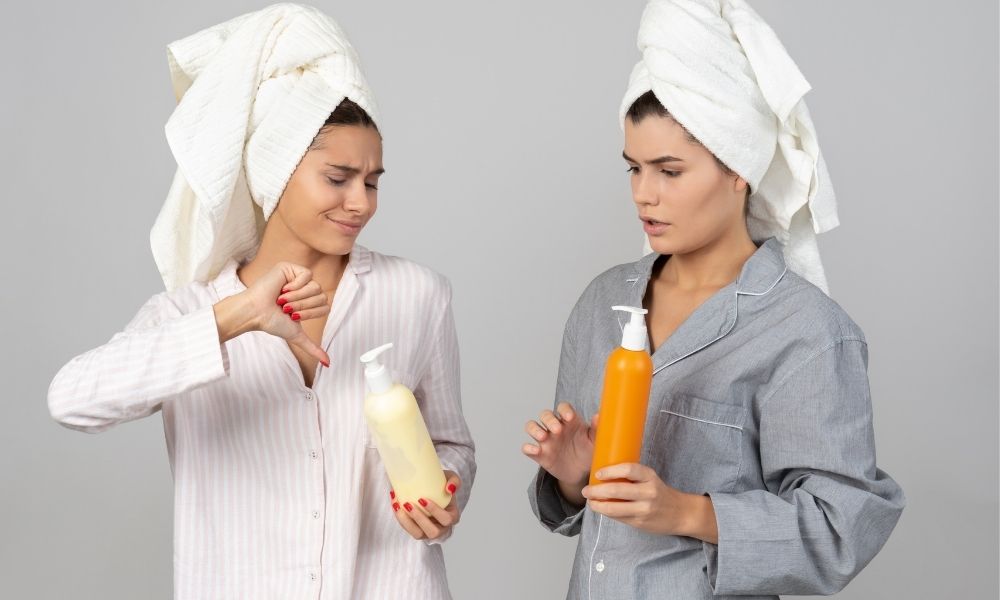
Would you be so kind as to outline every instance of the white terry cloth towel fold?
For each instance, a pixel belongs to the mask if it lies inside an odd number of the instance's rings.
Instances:
[[[360,68],[358,56],[343,31],[333,19],[311,6],[282,3],[240,16],[168,44],[168,64],[178,104],[165,126],[167,140],[178,166],[170,191],[150,233],[153,255],[168,292],[193,281],[209,281],[216,276],[229,258],[240,260],[256,253],[264,226],[296,166],[327,117],[346,97],[361,106],[378,125],[377,105]]]
[[[619,112],[622,129],[628,108],[641,94],[651,91],[674,118],[720,160],[749,183],[751,191],[748,222],[751,238],[760,239],[773,236],[783,243],[789,268],[829,293],[815,235],[839,226],[835,196],[804,96],[811,88],[771,27],[743,0],[650,0],[642,14],[637,41],[642,58],[634,68]]]

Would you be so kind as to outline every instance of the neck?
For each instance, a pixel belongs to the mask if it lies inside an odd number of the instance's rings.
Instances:
[[[757,249],[744,224],[728,234],[722,236],[690,252],[672,254],[655,277],[663,282],[687,291],[696,291],[708,288],[720,289],[737,278],[745,262]]]
[[[249,287],[253,282],[280,262],[289,262],[309,269],[312,274],[312,279],[318,283],[325,292],[332,293],[336,288],[349,262],[349,255],[332,255],[323,253],[309,246],[284,225],[279,215],[274,214],[265,227],[260,246],[254,258],[241,268],[238,273],[239,278]]]

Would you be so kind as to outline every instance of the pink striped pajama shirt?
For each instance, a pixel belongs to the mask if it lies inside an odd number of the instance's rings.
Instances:
[[[154,295],[124,329],[103,345],[71,359],[50,384],[48,399],[51,415],[66,427],[93,432],[161,411],[175,487],[174,592],[175,598],[290,599],[450,598],[439,544],[413,540],[396,522],[389,503],[389,483],[363,417],[364,382],[360,354],[390,340],[396,345],[384,358],[395,379],[414,390],[444,468],[457,472],[464,482],[456,499],[464,509],[475,473],[474,446],[461,409],[458,352],[448,280],[428,269],[400,258],[382,255],[356,245],[335,295],[321,343],[332,359],[330,368],[318,367],[312,388],[306,386],[298,362],[284,340],[263,332],[246,333],[220,345],[212,305],[245,289],[232,259],[214,280]]]

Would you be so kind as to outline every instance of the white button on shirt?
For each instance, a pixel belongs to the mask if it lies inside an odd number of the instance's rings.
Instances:
[[[359,355],[390,340],[396,345],[384,358],[395,379],[414,390],[444,468],[457,472],[463,481],[456,500],[463,508],[475,473],[474,446],[462,414],[459,385],[459,355],[450,302],[452,289],[445,278],[414,263],[356,246],[335,295],[321,344],[331,357],[331,368],[318,367],[312,389],[305,386],[300,366],[284,339],[254,331],[220,344],[212,304],[246,289],[236,274],[237,263],[231,260],[212,282],[193,284],[151,297],[129,324],[106,344],[73,358],[58,373],[49,387],[49,408],[54,418],[69,428],[96,432],[161,410],[175,485],[174,582],[175,598],[238,598],[245,599],[450,598],[440,545],[413,540],[397,523],[391,509],[388,480],[363,418],[364,380]]]

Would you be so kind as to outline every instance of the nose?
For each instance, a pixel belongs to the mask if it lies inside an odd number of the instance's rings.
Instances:
[[[640,206],[656,206],[658,203],[657,193],[654,182],[652,182],[646,173],[641,172],[632,177],[632,187],[633,199],[635,203]]]
[[[369,209],[370,203],[368,189],[363,181],[360,181],[356,184],[351,186],[346,195],[343,203],[343,207],[345,211],[357,214],[365,214]]]

